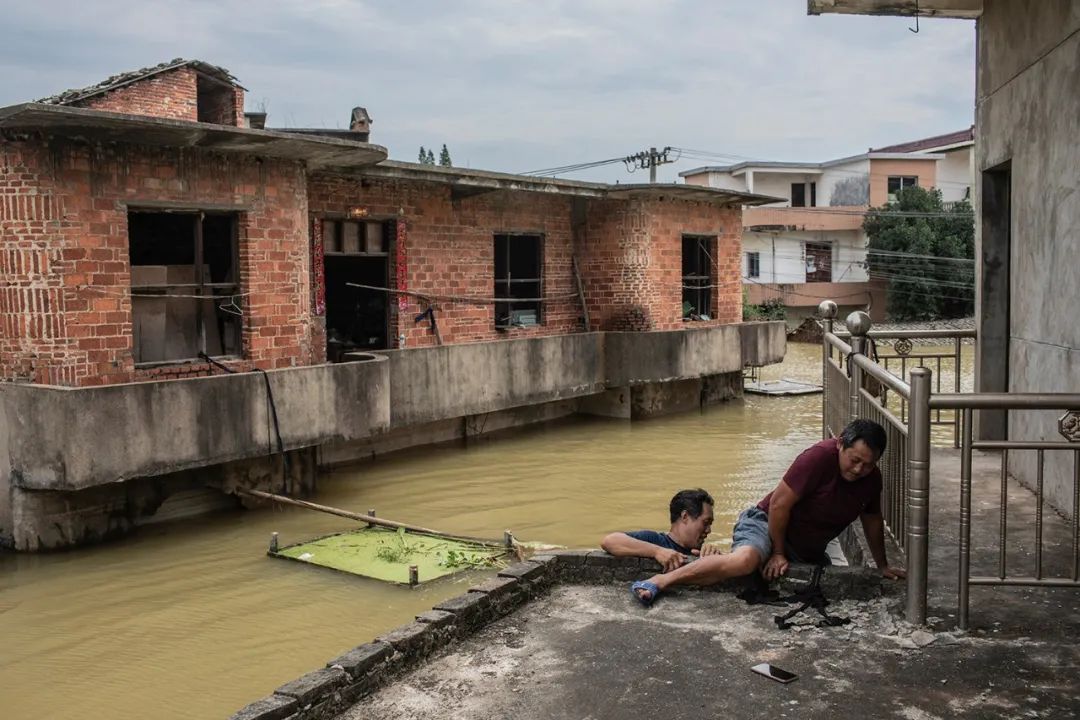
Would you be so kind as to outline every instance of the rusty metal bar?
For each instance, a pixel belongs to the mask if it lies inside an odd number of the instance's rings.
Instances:
[[[1006,575],[1007,520],[1008,493],[1008,458],[1009,452],[1007,448],[1002,454],[1001,463],[1001,494],[999,528],[999,578],[1004,579]]]
[[[966,407],[963,411],[961,450],[961,479],[959,550],[958,599],[958,625],[960,629],[968,629],[970,559],[971,511],[971,499],[972,479],[971,475],[972,457],[972,410]]]

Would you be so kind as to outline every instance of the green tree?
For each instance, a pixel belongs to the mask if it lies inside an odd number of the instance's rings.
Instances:
[[[966,201],[957,202],[948,210],[943,206],[940,190],[909,187],[899,191],[896,201],[871,210],[862,226],[869,238],[867,260],[870,278],[888,281],[888,314],[898,320],[919,320],[969,316],[974,310],[974,220],[971,205]]]
[[[441,150],[439,160],[439,165],[445,167],[451,167],[452,165],[451,157],[447,147],[445,143],[444,143]]]
[[[430,149],[427,150],[427,155],[425,163],[427,165],[435,165],[435,159],[433,151]]]
[[[427,152],[421,144],[419,151],[418,162],[421,164],[427,164]]]

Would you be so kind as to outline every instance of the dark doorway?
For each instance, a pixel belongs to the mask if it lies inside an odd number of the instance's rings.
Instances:
[[[391,223],[372,221],[324,220],[323,225],[327,344],[327,357],[329,362],[342,362],[346,353],[359,350],[389,349],[389,293],[380,288],[389,288],[389,235]],[[354,285],[370,286],[361,288]]]
[[[1005,163],[983,173],[981,215],[981,249],[979,266],[981,275],[981,289],[977,311],[979,324],[976,369],[977,392],[1009,392],[1010,283],[1011,233],[1011,163]],[[982,410],[979,414],[978,437],[985,440],[1007,440],[1008,418],[1006,410]]]
[[[234,213],[215,213],[186,210],[165,211],[131,209],[128,216],[128,225],[132,307],[132,325],[134,360],[137,366],[195,360],[202,354],[218,357],[240,357],[241,337],[243,295],[240,291],[238,267],[238,215]]]
[[[830,243],[817,243],[807,242],[805,246],[806,256],[806,282],[832,282],[832,277],[831,267],[832,263],[832,247]]]

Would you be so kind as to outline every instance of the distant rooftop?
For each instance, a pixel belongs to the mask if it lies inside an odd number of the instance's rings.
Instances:
[[[178,58],[153,66],[114,75],[97,84],[79,89],[70,89],[58,94],[38,100],[40,104],[69,105],[126,86],[138,81],[166,72],[185,67],[191,67],[202,74],[245,90],[231,73],[224,68],[196,59]]]
[[[967,129],[898,144],[873,149],[869,152],[897,152],[904,153],[919,152],[950,147],[974,142],[974,125]]]

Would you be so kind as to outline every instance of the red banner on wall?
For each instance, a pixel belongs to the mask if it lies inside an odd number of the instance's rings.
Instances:
[[[407,236],[406,223],[403,218],[399,218],[396,222],[395,260],[396,268],[396,289],[401,291],[408,290],[407,273],[407,257],[406,248]],[[403,294],[398,294],[398,310],[403,313],[407,307],[407,296]]]

